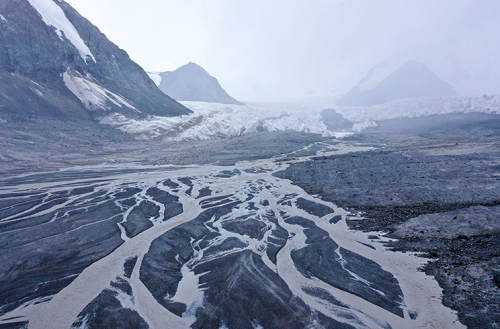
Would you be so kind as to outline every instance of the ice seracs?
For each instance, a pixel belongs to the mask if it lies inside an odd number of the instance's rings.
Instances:
[[[86,62],[88,56],[90,56],[95,63],[96,59],[77,31],[73,24],[68,20],[63,11],[53,0],[28,0],[41,16],[43,20],[46,24],[55,28],[58,35],[63,41],[63,35],[77,48],[83,60]]]
[[[369,107],[346,107],[336,106],[334,110],[338,116],[352,127],[345,125],[340,128],[335,129],[323,114],[327,111],[321,106],[280,104],[248,104],[243,106],[237,105],[207,103],[203,102],[181,102],[187,107],[193,110],[193,114],[174,117],[151,116],[141,120],[133,119],[117,113],[112,113],[99,119],[101,123],[110,125],[139,139],[161,139],[165,141],[204,140],[212,139],[241,136],[264,131],[270,132],[292,130],[300,132],[320,134],[325,137],[335,137],[340,138],[353,133],[362,131],[370,127],[376,127],[378,121],[407,117],[408,118],[450,114],[469,113],[500,114],[500,95],[470,97],[462,96],[412,99],[400,100]]]
[[[117,114],[112,114],[101,118],[100,123],[111,125],[140,139],[148,139],[159,138],[166,141],[202,140],[241,136],[264,131],[272,132],[290,130],[307,133],[316,133],[330,138],[337,134],[328,130],[321,117],[322,108],[313,106],[268,105],[235,105],[199,102],[181,102],[187,107],[193,110],[194,114],[177,117],[169,117],[151,116],[143,120],[137,120]]]

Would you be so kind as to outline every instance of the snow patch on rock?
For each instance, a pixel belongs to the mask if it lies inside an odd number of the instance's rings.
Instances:
[[[155,72],[147,72],[147,73],[153,82],[158,86],[161,84],[162,78],[159,73]]]
[[[70,72],[66,71],[63,75],[63,79],[68,89],[77,96],[86,108],[90,110],[108,110],[109,108],[106,102],[110,102],[119,107],[125,106],[134,110],[138,111],[134,106],[121,96],[114,93],[99,85],[97,82],[93,81],[92,77],[88,75],[84,76],[76,72]]]
[[[96,60],[92,53],[81,37],[72,23],[68,20],[63,11],[53,0],[28,0],[33,7],[41,16],[44,22],[48,25],[56,28],[56,32],[63,41],[63,34],[78,50],[82,58],[86,63],[87,56],[90,56],[95,63]]]

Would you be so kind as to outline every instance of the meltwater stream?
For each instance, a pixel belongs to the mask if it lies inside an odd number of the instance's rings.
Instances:
[[[287,158],[240,162],[233,166],[220,167],[210,165],[177,167],[111,166],[75,168],[59,172],[25,175],[4,180],[0,192],[0,263],[0,324],[17,323],[20,328],[273,328],[462,328],[455,313],[441,304],[440,289],[434,280],[417,270],[424,260],[413,255],[387,251],[382,244],[387,240],[378,232],[367,234],[348,229],[346,219],[359,216],[308,194],[290,182],[273,176],[275,172],[285,169],[290,161],[302,161],[297,152],[293,160]],[[326,145],[319,143],[308,147],[325,156],[367,149],[346,144]]]

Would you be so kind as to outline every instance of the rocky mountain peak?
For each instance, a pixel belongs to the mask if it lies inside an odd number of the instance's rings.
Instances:
[[[208,73],[204,68],[192,62],[188,63],[174,71],[155,73],[149,73],[151,77],[163,92],[173,98],[179,101],[198,101],[214,103],[233,104],[242,104],[227,93],[215,78]]]
[[[449,96],[456,95],[455,89],[449,84],[441,79],[436,75],[425,65],[414,60],[411,60],[381,80],[374,83],[372,75],[374,70],[372,69],[365,79],[361,80],[360,83],[353,88],[345,95],[337,101],[337,105],[352,106],[370,106],[400,99],[411,98],[430,97]]]
[[[190,110],[167,96],[159,90],[140,66],[131,60],[126,52],[115,45],[93,25],[63,0],[1,0],[0,5],[0,13],[3,17],[0,21],[0,96],[0,111],[8,114],[46,116],[61,118],[91,118],[101,116],[110,111],[136,117],[151,115],[173,116],[190,113]]]

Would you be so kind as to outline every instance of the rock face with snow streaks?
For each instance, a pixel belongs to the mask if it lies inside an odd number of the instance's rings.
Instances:
[[[107,110],[135,117],[143,117],[150,114],[169,116],[191,113],[188,109],[162,93],[149,78],[142,68],[132,61],[126,53],[111,42],[94,26],[64,1],[44,0],[5,0],[0,3],[0,13],[5,19],[0,21],[0,112],[22,115],[31,115],[64,119],[87,119],[103,115]]]

